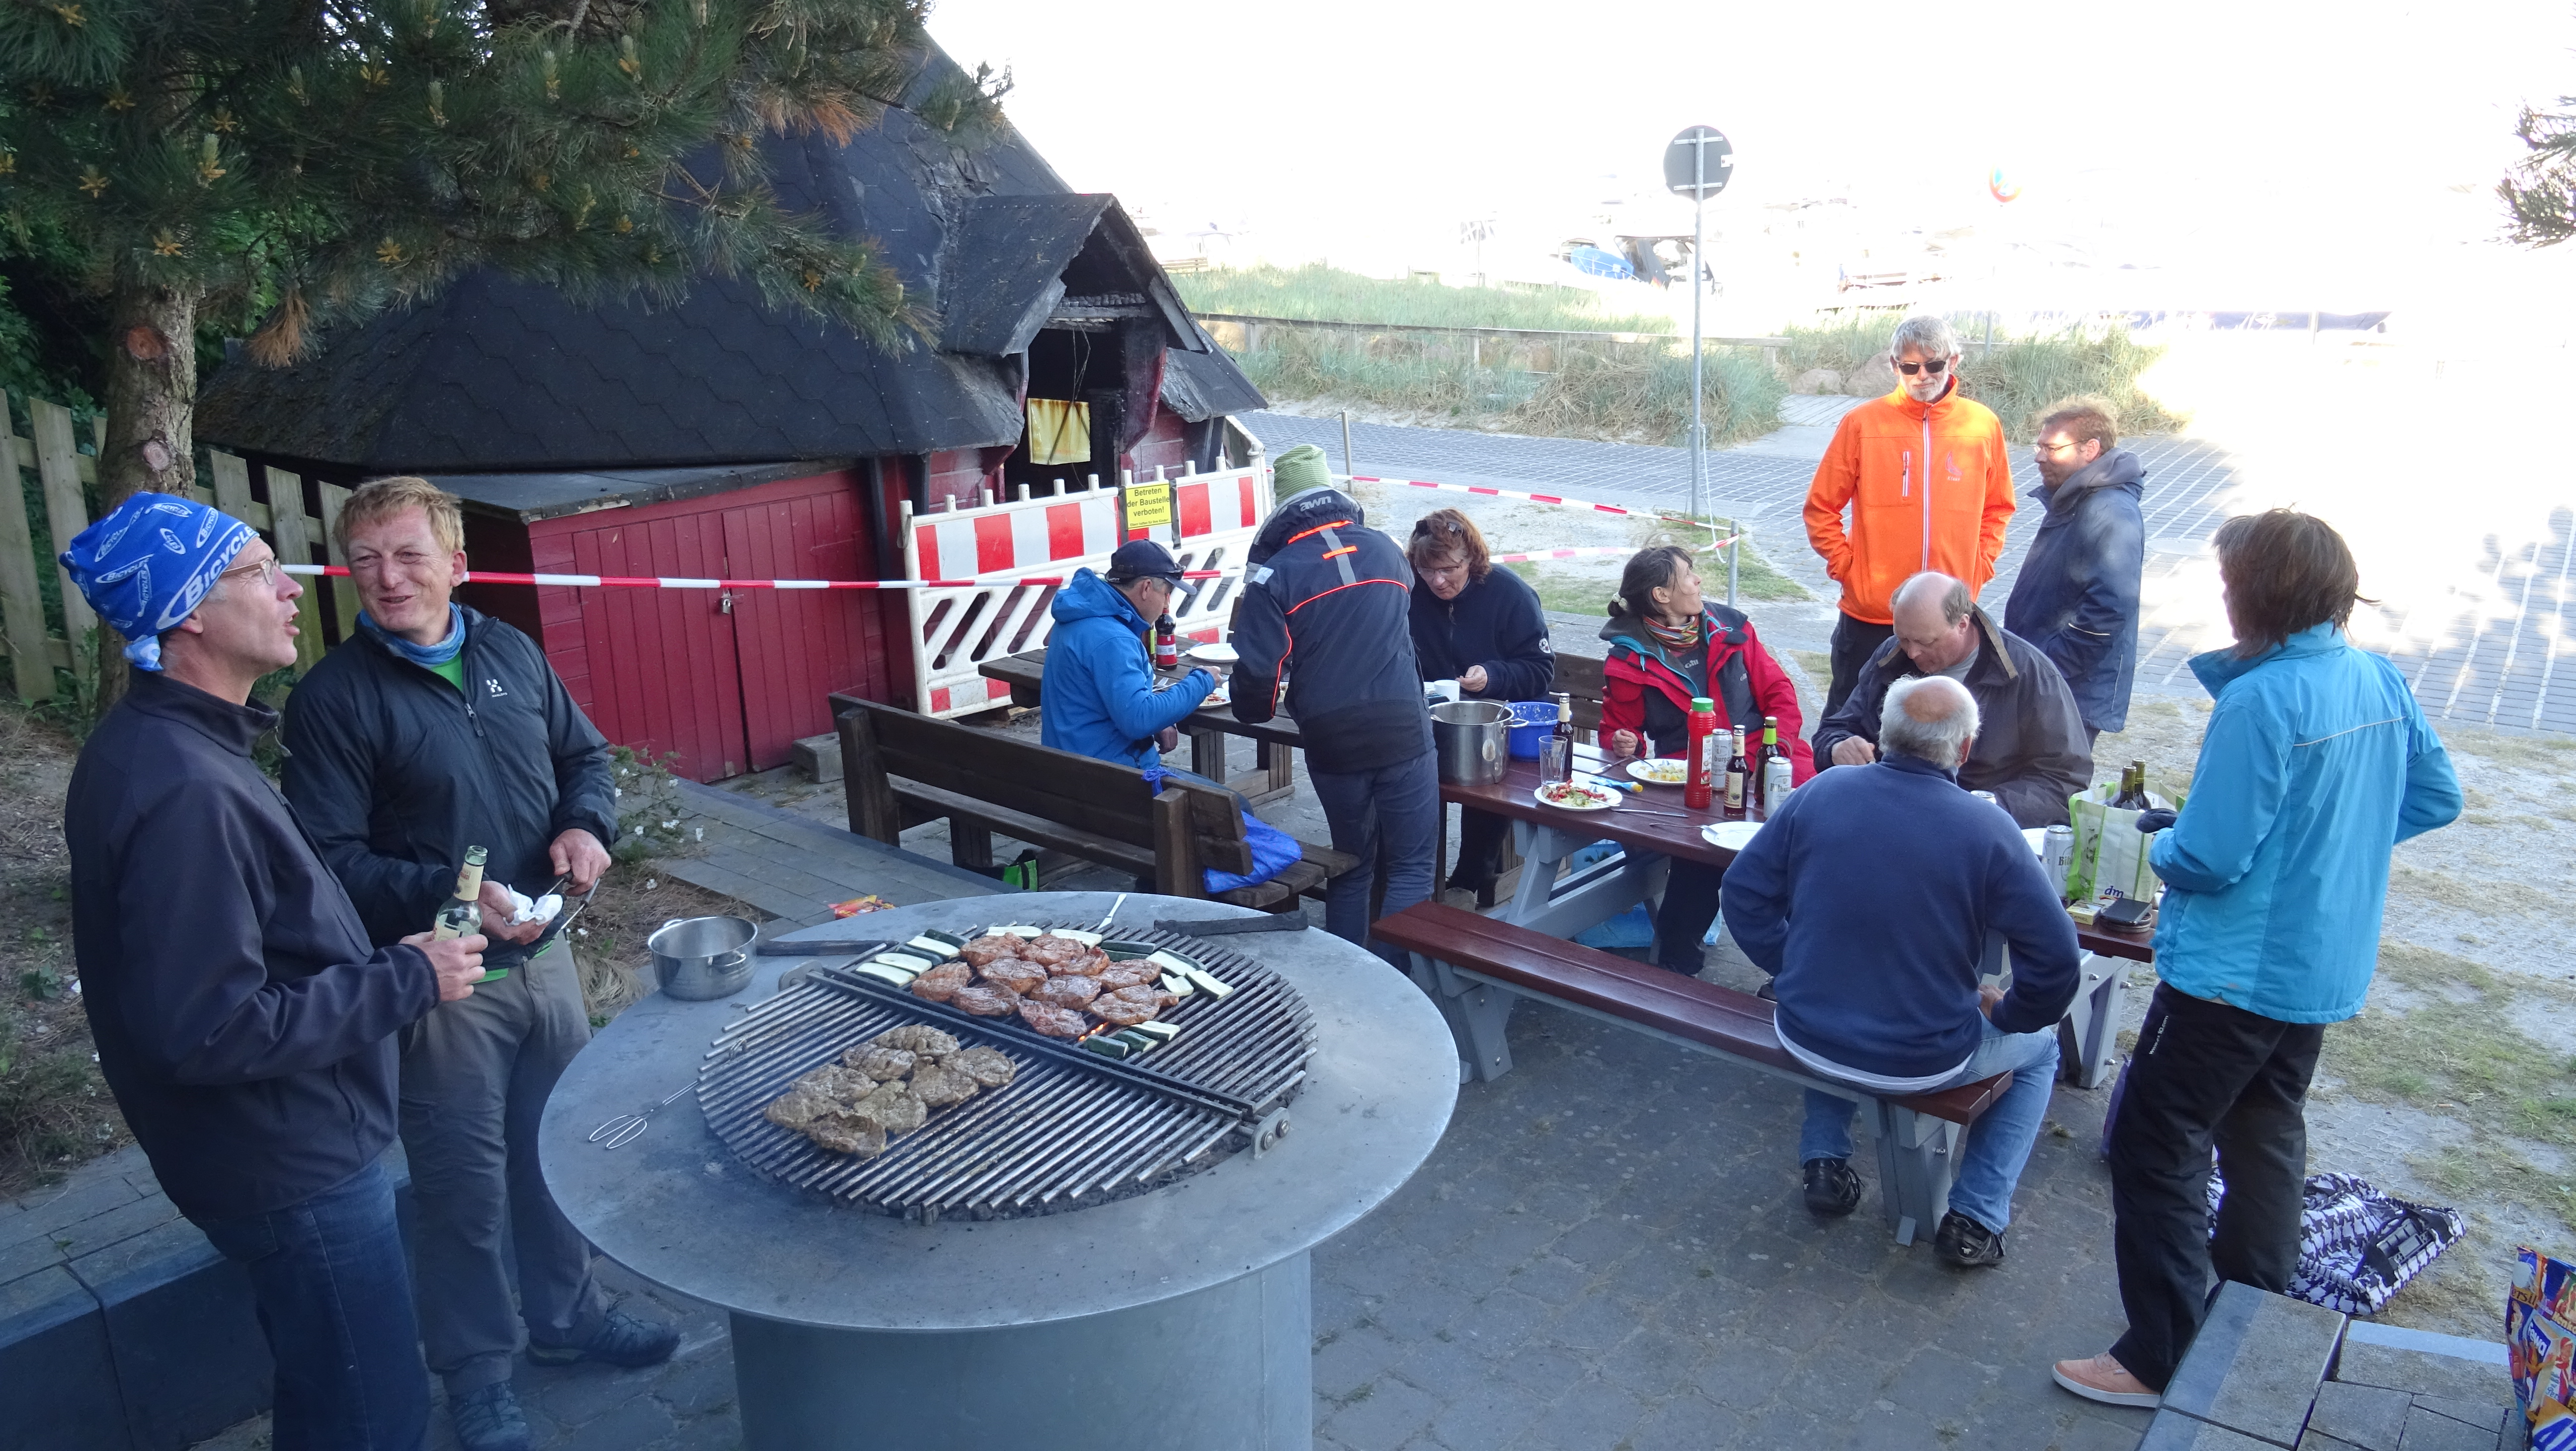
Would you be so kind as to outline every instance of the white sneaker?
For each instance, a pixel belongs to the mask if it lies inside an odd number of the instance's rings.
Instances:
[[[2086,1399],[2115,1406],[2154,1408],[2160,1405],[2160,1394],[2146,1387],[2111,1355],[2107,1352],[2086,1359],[2057,1361],[2052,1368],[2053,1379],[2063,1388]]]

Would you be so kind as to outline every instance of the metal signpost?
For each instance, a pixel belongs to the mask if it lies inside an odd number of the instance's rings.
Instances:
[[[1694,198],[1694,238],[1690,263],[1693,298],[1691,463],[1692,473],[1691,517],[1698,519],[1704,516],[1706,499],[1704,453],[1702,315],[1704,260],[1704,205],[1707,197],[1723,191],[1732,175],[1732,147],[1724,135],[1711,127],[1695,125],[1682,130],[1668,145],[1664,160],[1665,178],[1669,191]],[[1734,552],[1730,552],[1728,603],[1734,600]]]

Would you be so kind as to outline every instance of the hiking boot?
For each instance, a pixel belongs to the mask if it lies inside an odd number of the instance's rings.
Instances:
[[[2160,1406],[2160,1394],[2144,1385],[2113,1356],[2107,1352],[2086,1359],[2057,1361],[2052,1368],[2053,1379],[2062,1387],[2084,1398],[2111,1405],[2150,1408]]]
[[[1963,1268],[1986,1267],[2000,1264],[2005,1256],[2002,1233],[1990,1230],[1974,1219],[1955,1210],[1946,1212],[1934,1236],[1935,1252],[1946,1262]]]
[[[1863,1187],[1860,1179],[1844,1158],[1815,1158],[1803,1163],[1804,1199],[1809,1212],[1826,1217],[1841,1217],[1851,1214],[1862,1199]]]
[[[667,1360],[676,1349],[680,1337],[675,1328],[642,1320],[617,1309],[608,1311],[598,1329],[583,1343],[552,1346],[531,1341],[527,1352],[531,1361],[544,1365],[564,1365],[587,1359],[627,1368],[651,1366]]]
[[[449,1410],[456,1437],[463,1451],[528,1451],[532,1444],[531,1428],[520,1409],[510,1382],[497,1382],[450,1400]]]

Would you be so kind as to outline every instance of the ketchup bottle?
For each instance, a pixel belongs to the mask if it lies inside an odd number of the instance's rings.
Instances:
[[[1687,810],[1707,810],[1712,803],[1717,766],[1714,749],[1719,727],[1713,698],[1693,698],[1687,720],[1687,773],[1684,801]]]
[[[1177,668],[1176,627],[1174,619],[1168,612],[1164,612],[1155,624],[1154,665],[1158,670],[1169,671]]]

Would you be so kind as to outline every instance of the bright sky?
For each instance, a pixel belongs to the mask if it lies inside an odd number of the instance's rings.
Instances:
[[[1713,227],[1771,201],[1849,195],[1876,224],[2075,238],[2105,258],[2313,279],[2358,289],[2494,236],[2493,181],[2520,152],[2510,130],[2518,105],[2576,91],[2576,7],[2563,0],[2472,0],[2472,4],[2285,4],[2253,0],[2178,0],[2165,6],[2040,4],[1520,6],[1353,0],[1255,6],[1235,0],[946,0],[930,29],[958,60],[1014,69],[1010,115],[1074,187],[1115,192],[1165,230],[1248,225],[1271,251],[1455,265],[1457,223],[1484,214],[1538,236],[1582,231],[1587,206],[1654,186],[1665,140],[1686,123],[1715,124],[1735,143],[1738,180],[1710,209]],[[2024,192],[2008,209],[1986,195],[1987,174],[1999,166]]]

